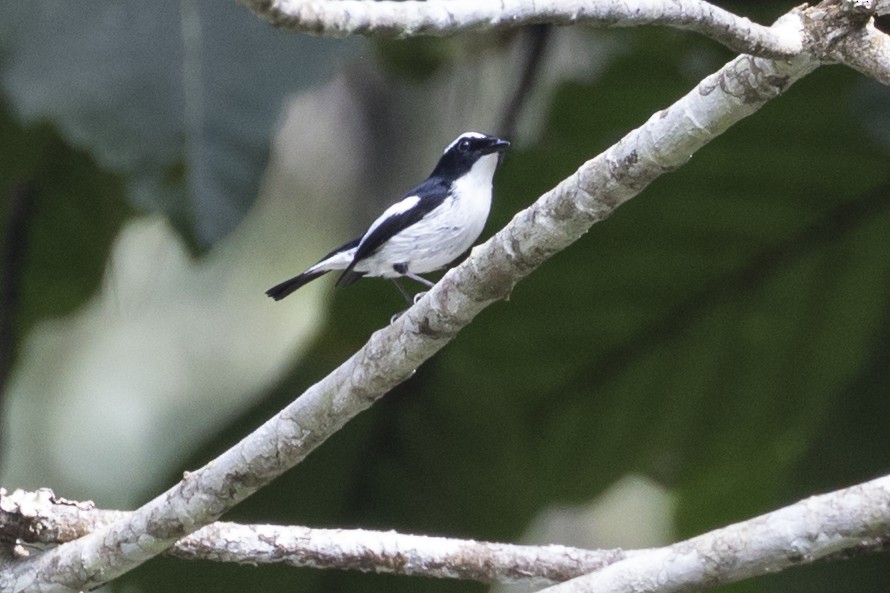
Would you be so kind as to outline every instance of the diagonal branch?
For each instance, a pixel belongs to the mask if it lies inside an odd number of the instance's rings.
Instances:
[[[698,591],[777,571],[830,556],[861,544],[864,539],[885,537],[890,529],[890,475],[834,493],[812,497],[791,506],[663,548],[647,552],[613,564],[599,571],[546,589],[546,593],[635,593],[652,592],[665,593]]]
[[[701,0],[637,0],[630,6],[625,0],[429,0],[385,1],[349,0],[326,1],[310,0],[239,0],[255,13],[277,27],[290,31],[332,37],[359,35],[383,37],[446,36],[469,31],[511,28],[523,25],[546,23],[560,25],[582,24],[601,27],[627,27],[645,25],[661,25],[698,32],[719,42],[735,51],[765,57],[787,57],[800,52],[803,46],[798,32],[782,28],[762,26]]]
[[[174,542],[216,520],[233,506],[298,463],[347,422],[413,373],[414,369],[437,352],[490,303],[507,297],[515,284],[556,253],[565,248],[663,174],[683,165],[691,155],[820,65],[818,61],[806,55],[775,61],[743,55],[725,65],[670,107],[658,113],[605,152],[585,164],[514,219],[485,244],[476,248],[464,263],[448,272],[435,287],[392,325],[373,334],[367,344],[332,373],[308,389],[303,395],[236,445],[136,511],[101,530],[46,552],[0,568],[0,593],[36,589],[47,592],[94,588],[111,580],[172,546]],[[787,18],[799,22],[797,12]]]

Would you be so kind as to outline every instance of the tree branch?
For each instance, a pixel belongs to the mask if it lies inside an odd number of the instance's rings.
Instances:
[[[527,546],[354,529],[317,529],[299,526],[249,525],[216,521],[179,541],[166,553],[182,559],[252,564],[285,564],[291,566],[471,580],[486,582],[530,582],[540,584],[559,582],[588,573],[628,556],[621,550],[586,550],[555,545],[545,546]],[[91,502],[78,502],[57,498],[48,488],[30,492],[18,490],[8,495],[0,488],[0,540],[17,539],[27,544],[58,545],[106,527],[131,513],[96,509]]]
[[[507,583],[548,584],[572,579],[623,561],[635,565],[624,573],[636,575],[638,563],[656,571],[666,557],[687,567],[689,550],[702,555],[705,566],[720,567],[719,584],[796,565],[885,551],[890,537],[888,504],[890,493],[890,476],[862,485],[805,500],[777,511],[658,550],[587,550],[556,545],[526,546],[353,529],[318,529],[296,526],[250,525],[216,522],[179,541],[166,553],[182,559],[252,564],[285,564],[291,566]],[[47,489],[31,492],[17,490],[8,496],[0,488],[0,539],[17,538],[25,543],[52,545],[69,541],[111,524],[130,513],[94,509],[92,503],[58,499]],[[685,581],[667,583],[671,589],[713,583],[707,571],[690,572]],[[647,591],[641,588],[626,591]]]
[[[695,31],[713,39],[735,51],[765,57],[787,57],[799,53],[802,47],[800,34],[784,29],[759,25],[701,0],[637,0],[630,5],[624,0],[469,0],[385,1],[347,0],[329,1],[307,0],[238,0],[276,27],[295,32],[334,37],[357,35],[385,37],[446,36],[468,31],[510,28],[523,25],[546,23],[561,25],[583,24],[602,27],[626,27],[654,24]]]
[[[526,546],[356,529],[315,529],[308,527],[271,525],[243,525],[217,521],[180,540],[167,551],[169,555],[188,560],[207,560],[245,564],[284,564],[292,566],[471,580],[492,583],[530,582],[543,585],[564,581],[590,572],[627,557],[622,550],[585,550],[560,546]],[[92,502],[79,502],[58,498],[48,488],[30,492],[18,490],[8,495],[0,488],[0,541],[16,539],[29,544],[55,545],[71,541],[125,518],[132,513],[96,509]],[[28,554],[20,547],[19,555]]]
[[[510,224],[473,252],[464,263],[450,271],[433,289],[391,326],[375,333],[360,351],[237,445],[138,510],[87,536],[30,558],[23,559],[0,567],[0,592],[25,590],[66,591],[96,587],[131,569],[221,516],[224,512],[297,463],[352,418],[413,373],[414,369],[444,346],[486,306],[508,296],[514,285],[547,259],[577,240],[595,223],[602,220],[661,175],[682,165],[701,147],[781,93],[820,64],[820,59],[808,53],[777,61],[742,55],[709,77],[671,107],[660,112],[602,154],[588,162],[526,210],[517,214]],[[800,31],[804,11],[796,10],[779,20],[778,29]]]
[[[863,539],[885,537],[890,529],[890,475],[834,493],[813,497],[771,513],[723,528],[671,546],[647,552],[611,565],[599,571],[547,589],[546,593],[634,593],[653,592],[664,593],[697,591],[773,572],[819,559],[859,545]]]
[[[890,36],[876,29],[871,19],[864,26],[850,32],[832,43],[828,43],[826,49],[824,57],[825,61],[843,64],[886,85],[890,85]]]
[[[349,570],[385,574],[471,580],[485,582],[552,584],[594,571],[626,557],[622,550],[584,550],[556,545],[548,546],[527,546],[354,529],[320,529],[266,525],[241,525],[229,523],[214,523],[191,535],[171,549],[171,555],[185,559],[199,559],[255,564],[285,564],[296,567]]]
[[[282,411],[229,450],[136,511],[101,530],[31,558],[27,558],[0,569],[0,589],[2,593],[32,589],[50,592],[93,588],[111,580],[172,546],[174,542],[219,518],[226,511],[300,461],[348,421],[413,373],[415,368],[438,351],[490,303],[507,297],[516,283],[557,252],[565,248],[658,177],[682,165],[700,148],[786,90],[791,84],[817,67],[819,62],[805,55],[778,62],[744,55],[728,63],[669,108],[659,112],[604,153],[585,164],[529,208],[517,214],[510,224],[472,252],[465,262],[448,272],[440,282],[392,325],[374,333],[363,348]]]

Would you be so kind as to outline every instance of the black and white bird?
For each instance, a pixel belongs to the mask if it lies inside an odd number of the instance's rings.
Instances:
[[[335,285],[348,286],[364,276],[373,276],[391,279],[410,303],[410,297],[396,280],[405,276],[432,288],[432,283],[419,275],[444,267],[470,248],[482,232],[489,213],[492,197],[492,181],[501,154],[510,146],[509,142],[493,136],[475,132],[468,132],[461,135],[447,147],[435,168],[427,179],[406,193],[402,199],[388,208],[374,221],[363,235],[334,250],[304,272],[267,290],[266,294],[276,300],[282,299],[307,283],[333,270],[344,270]]]

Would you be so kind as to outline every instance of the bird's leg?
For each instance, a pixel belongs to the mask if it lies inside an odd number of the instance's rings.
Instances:
[[[410,306],[412,303],[412,297],[408,291],[398,282],[398,278],[392,278],[391,280],[398,289],[402,295],[406,300],[406,301]]]
[[[407,277],[430,288],[434,287],[434,283],[418,275],[408,271],[408,267],[406,263],[393,264],[393,269],[404,277]],[[398,278],[390,278],[410,305],[416,304],[428,291],[423,291],[416,294],[412,297],[404,287],[398,282]],[[404,310],[394,315],[390,320],[390,324],[394,323],[404,312]]]
[[[406,300],[409,306],[417,303],[428,291],[422,291],[416,294],[412,297],[408,291],[398,282],[398,278],[391,278],[394,284]],[[398,267],[394,266],[395,269],[404,276],[416,281],[429,287],[433,287],[435,284],[420,276],[407,271],[407,266],[402,265]],[[400,311],[392,316],[389,323],[392,324],[406,311]]]
[[[403,275],[422,284],[428,287],[432,288],[434,285],[434,283],[416,274],[405,271]],[[414,305],[429,291],[422,291],[414,295],[413,300]]]
[[[430,288],[434,287],[434,283],[416,274],[409,271],[407,263],[403,262],[392,265],[393,270],[402,276],[407,277]]]
[[[434,283],[416,274],[410,272],[406,270],[403,275],[430,288],[434,287]]]

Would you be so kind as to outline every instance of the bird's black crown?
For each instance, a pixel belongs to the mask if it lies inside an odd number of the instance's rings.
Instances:
[[[486,155],[504,151],[511,145],[508,141],[489,135],[476,132],[468,132],[461,135],[446,148],[431,176],[449,179],[456,179],[468,172],[479,159]]]

